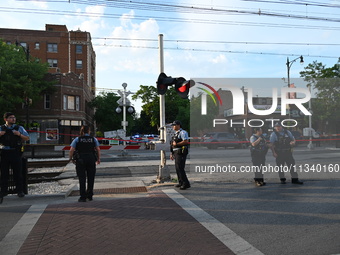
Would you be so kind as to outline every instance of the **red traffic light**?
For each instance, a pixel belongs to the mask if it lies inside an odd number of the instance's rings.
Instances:
[[[186,99],[188,98],[188,94],[190,89],[190,87],[194,86],[195,82],[192,80],[187,81],[182,77],[178,78],[175,84],[175,89],[178,94],[181,98]]]
[[[157,81],[157,90],[158,94],[163,95],[166,93],[167,89],[167,87],[172,85],[174,84],[176,79],[171,77],[170,75],[169,77],[164,73],[160,73],[160,74]]]
[[[190,87],[194,86],[195,82],[192,80],[187,81],[182,77],[176,78],[172,78],[170,75],[169,77],[164,73],[160,73],[160,74],[157,81],[157,90],[158,94],[163,95],[167,92],[167,87],[172,85],[175,84],[175,89],[179,96],[187,100]]]

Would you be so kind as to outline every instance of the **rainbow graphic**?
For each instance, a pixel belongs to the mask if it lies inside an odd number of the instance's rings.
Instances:
[[[215,95],[218,100],[220,105],[222,106],[222,101],[220,96],[216,90],[211,86],[205,83],[201,82],[196,82],[198,83],[205,86],[211,90],[214,94],[214,95],[208,90],[204,88],[198,87],[197,88],[203,91],[209,95],[212,99],[216,106],[217,106],[217,102],[214,96]]]

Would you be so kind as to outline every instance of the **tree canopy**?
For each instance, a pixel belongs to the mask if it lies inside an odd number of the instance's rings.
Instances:
[[[190,101],[187,99],[183,99],[177,95],[177,93],[173,87],[169,87],[165,95],[165,122],[170,123],[176,120],[180,120],[184,128],[188,130],[190,127]],[[133,95],[132,99],[141,99],[143,104],[142,109],[141,116],[146,116],[149,120],[149,124],[150,126],[158,129],[160,122],[159,118],[160,114],[159,97],[156,86],[151,86],[141,85],[139,90]],[[141,129],[144,127],[140,127]]]
[[[314,88],[316,97],[318,97],[314,101],[312,106],[313,114],[313,119],[315,123],[321,122],[326,122],[331,125],[334,126],[339,122],[340,116],[340,58],[337,63],[333,66],[328,68],[320,62],[315,61],[307,66],[304,71],[300,72],[301,77],[306,81]]]
[[[0,39],[0,112],[13,111],[17,105],[24,102],[25,100],[30,99],[34,102],[44,93],[53,91],[53,83],[48,81],[44,78],[48,71],[48,63],[40,63],[38,59],[33,59],[22,46],[8,45]]]
[[[102,132],[115,130],[122,129],[121,123],[123,119],[123,113],[117,113],[115,109],[119,106],[117,102],[119,99],[121,97],[114,93],[103,92],[90,102],[89,103],[89,107],[96,109],[95,113],[94,118],[97,124],[97,130]],[[126,115],[126,119],[128,122],[127,131],[127,135],[131,133],[134,125],[134,118],[135,114],[131,114],[127,113]]]

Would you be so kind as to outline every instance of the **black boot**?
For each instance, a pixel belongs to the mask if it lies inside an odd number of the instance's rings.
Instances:
[[[282,178],[280,179],[281,183],[282,184],[286,184],[286,178]]]
[[[263,186],[263,181],[260,180],[262,179],[254,179],[255,181],[255,186],[259,187],[262,186]]]
[[[304,183],[301,181],[297,178],[292,178],[292,184],[298,184],[302,185]]]

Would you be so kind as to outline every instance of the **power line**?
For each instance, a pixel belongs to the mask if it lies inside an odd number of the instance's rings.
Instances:
[[[265,10],[260,10],[252,11],[237,9],[229,9],[206,7],[200,7],[190,6],[178,4],[167,4],[155,2],[143,2],[120,0],[113,0],[109,1],[101,0],[72,0],[72,3],[91,5],[104,5],[110,7],[129,9],[134,8],[132,9],[151,11],[171,12],[186,13],[203,14],[224,15],[229,14],[265,16],[269,17],[273,17],[293,19],[310,20],[319,21],[336,22],[340,22],[340,18],[326,18],[322,16],[319,17],[315,16],[297,15],[286,13],[273,12],[269,12]],[[32,1],[30,0],[20,0],[23,1]]]
[[[235,44],[262,45],[260,44],[267,45],[297,45],[302,46],[300,45],[309,46],[340,46],[340,43],[306,43],[282,42],[255,42],[227,41],[218,41],[196,40],[192,40],[170,39],[165,39],[164,42],[168,42],[187,43],[197,43],[218,44]],[[103,37],[92,37],[93,40],[108,40],[137,41],[154,42],[158,42],[158,40],[157,39],[153,39],[131,38],[125,38]]]
[[[165,50],[181,50],[185,51],[206,52],[217,52],[224,53],[243,54],[264,55],[283,56],[294,57],[298,57],[302,55],[300,54],[290,54],[263,52],[245,51],[241,51],[221,50],[204,49],[184,48],[172,48],[164,47]],[[153,47],[149,46],[141,46],[121,45],[114,45],[98,44],[94,44],[94,46],[105,47],[129,48],[134,48],[155,49],[159,50],[158,46]],[[302,56],[306,57],[325,58],[339,58],[339,56],[322,56],[305,54]]]
[[[279,4],[298,5],[309,6],[313,6],[331,8],[340,8],[340,5],[336,4],[328,4],[312,1],[303,1],[297,2],[299,1],[294,1],[276,0],[278,1],[272,0],[243,0],[241,1],[252,2],[270,3]]]
[[[228,25],[249,26],[272,27],[290,28],[301,29],[305,29],[336,30],[340,30],[340,27],[324,26],[305,25],[291,24],[266,23],[252,22],[229,21],[219,20],[195,19],[177,18],[165,17],[149,16],[145,16],[131,15],[125,14],[124,16],[128,18],[132,18],[138,20],[144,20],[152,18],[160,22],[168,22],[191,23],[211,24]],[[71,11],[49,10],[45,10],[22,8],[18,8],[0,7],[0,12],[6,12],[25,13],[30,14],[53,15],[67,15],[72,16],[95,17],[119,19],[121,18],[121,14],[106,14],[91,12],[75,12]]]

